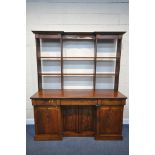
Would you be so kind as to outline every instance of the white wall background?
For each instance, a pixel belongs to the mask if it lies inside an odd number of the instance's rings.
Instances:
[[[27,85],[27,97],[26,103],[27,119],[33,119],[33,109],[30,98],[37,90],[37,71],[36,60],[35,41],[34,34],[30,31],[35,30],[68,31],[76,32],[77,31],[81,31],[79,32],[86,31],[90,32],[93,31],[124,31],[128,32],[123,37],[121,62],[120,75],[119,90],[128,97],[128,80],[129,82],[128,75],[128,52],[129,54],[128,29],[129,24],[128,21],[128,16],[129,11],[128,4],[129,6],[128,0],[27,0],[27,23],[26,34],[27,44],[26,42],[27,54],[26,52],[27,60],[26,68],[27,72],[27,77],[26,81]],[[124,119],[128,119],[129,115],[128,114],[128,99],[125,108],[124,115]]]

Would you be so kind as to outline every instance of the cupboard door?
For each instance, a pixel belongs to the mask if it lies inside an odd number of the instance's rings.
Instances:
[[[56,140],[61,139],[61,118],[60,107],[48,106],[50,107],[36,107],[34,108],[35,118],[35,140]]]
[[[66,136],[72,136],[77,134],[78,130],[78,106],[62,106],[62,116],[63,122],[62,120],[63,128],[63,134]]]
[[[49,132],[48,127],[48,121],[47,108],[41,107],[35,107],[34,109],[35,123],[35,133],[38,134],[44,134]]]
[[[79,106],[79,113],[78,117],[79,121],[78,119],[79,128],[78,130],[80,131],[78,131],[81,135],[88,136],[92,136],[94,135],[95,127],[95,114],[96,110],[94,106]]]
[[[102,106],[97,108],[97,124],[96,139],[122,139],[122,127],[123,111],[123,106]]]

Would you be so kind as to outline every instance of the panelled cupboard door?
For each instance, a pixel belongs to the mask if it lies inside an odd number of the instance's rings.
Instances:
[[[95,133],[95,117],[96,111],[95,106],[79,106],[79,116],[78,114],[79,118],[78,116],[79,120],[78,118],[79,129],[79,133],[80,133],[86,136],[93,136]]]
[[[122,127],[123,111],[123,106],[101,106],[97,108],[97,124],[96,135],[96,139],[103,139],[107,140],[114,139],[122,139]]]
[[[62,109],[63,131],[64,136],[93,136],[95,133],[95,113],[94,106],[79,106],[75,105],[77,106],[62,106]]]
[[[34,107],[35,121],[35,140],[46,140],[51,139],[56,140],[61,139],[61,118],[60,107],[50,106],[46,107],[36,106]]]
[[[76,135],[78,131],[78,106],[62,106],[62,119],[63,129],[63,133],[65,136],[69,136]]]

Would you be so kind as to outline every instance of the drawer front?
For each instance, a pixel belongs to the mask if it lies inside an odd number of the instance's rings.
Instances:
[[[60,100],[56,99],[34,99],[36,100],[32,100],[32,104],[35,105],[51,105],[55,106],[60,105]]]
[[[98,101],[98,104],[101,105],[124,105],[125,104],[125,100],[118,100],[106,99],[102,99]]]
[[[61,105],[96,105],[97,104],[97,100],[85,99],[64,99],[62,100],[61,101]]]

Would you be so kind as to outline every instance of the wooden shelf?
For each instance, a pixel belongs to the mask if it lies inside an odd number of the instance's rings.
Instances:
[[[84,74],[78,73],[63,73],[63,76],[93,76],[93,74],[89,73],[82,73]],[[48,76],[61,76],[61,73],[39,73],[39,75]]]
[[[64,76],[94,76],[94,74],[92,73],[64,73]]]
[[[61,57],[39,57],[39,59],[41,59],[43,61],[60,61],[61,59]]]
[[[96,76],[115,76],[115,73],[96,73]]]
[[[73,61],[71,60],[79,61],[77,60],[81,61],[79,60],[93,61],[95,58],[93,57],[63,57],[63,59],[62,57],[63,61]],[[121,57],[117,57],[113,56],[111,57],[97,57],[96,56],[96,61],[111,60],[115,59],[119,59]],[[45,60],[53,60],[58,61],[56,60],[61,60],[61,57],[50,57],[52,56],[48,57],[46,57],[42,56],[44,57],[39,57],[40,59]]]
[[[39,73],[39,75],[44,76],[61,76],[61,73]]]
[[[48,56],[42,56],[38,58],[60,58],[62,57],[58,57]]]
[[[95,76],[95,74],[91,73],[63,73],[63,76]],[[62,76],[61,73],[39,73],[39,75],[44,76]],[[96,73],[96,76],[115,76],[115,73]]]

